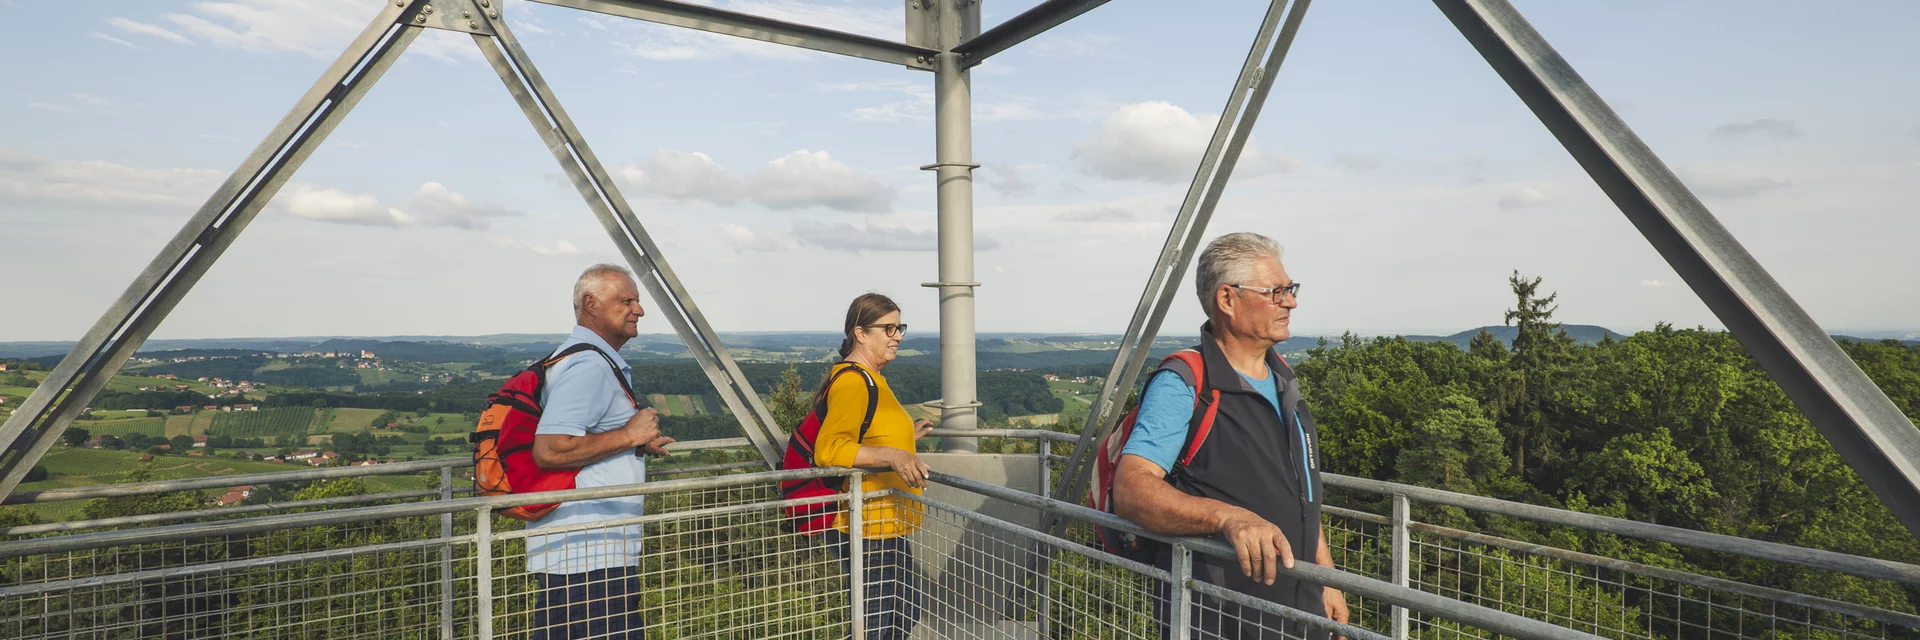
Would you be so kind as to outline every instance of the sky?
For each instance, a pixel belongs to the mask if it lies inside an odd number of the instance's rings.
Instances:
[[[1722,326],[1431,4],[1412,0],[1323,0],[1313,5],[1207,236],[1253,230],[1281,241],[1288,273],[1303,285],[1296,335],[1446,333],[1499,322],[1513,301],[1505,280],[1516,269],[1559,293],[1559,320],[1632,332],[1658,324]],[[937,327],[935,229],[932,132],[931,73],[512,0],[506,18],[714,326],[722,331],[837,331],[848,299],[870,290],[894,296],[917,332]],[[1815,12],[1790,1],[1513,1],[1525,15],[1821,325],[1833,332],[1920,329],[1920,12],[1920,2],[1858,1]],[[620,257],[466,35],[430,31],[396,64],[156,332],[155,338],[556,333],[568,330],[570,284],[583,267]],[[10,61],[0,112],[0,341],[71,340],[82,334],[377,11],[377,0],[100,1],[0,0],[0,55]],[[1126,324],[1266,4],[1246,0],[1114,1],[974,69],[978,329],[991,332],[1120,332]],[[713,0],[723,8],[899,40],[903,4],[878,0]],[[1189,275],[1163,333],[1189,333],[1201,320]],[[983,22],[997,25],[1037,0],[987,1]],[[644,333],[670,332],[658,316],[641,321]]]

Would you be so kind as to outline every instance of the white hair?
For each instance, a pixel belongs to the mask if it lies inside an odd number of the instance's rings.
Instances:
[[[1238,232],[1221,236],[1210,243],[1200,254],[1195,275],[1195,286],[1203,311],[1211,315],[1215,310],[1215,293],[1220,285],[1244,284],[1252,278],[1253,264],[1260,259],[1270,257],[1278,259],[1284,248],[1273,239],[1253,232]]]
[[[618,275],[623,276],[631,280],[633,276],[631,271],[625,267],[609,263],[600,263],[587,268],[579,277],[573,287],[572,300],[573,309],[577,313],[581,310],[588,295],[594,295],[603,300],[607,297],[607,291],[610,287],[611,276]]]

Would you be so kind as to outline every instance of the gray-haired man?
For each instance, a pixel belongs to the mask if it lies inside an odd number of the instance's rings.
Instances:
[[[541,400],[542,412],[531,452],[534,463],[543,468],[578,468],[577,488],[639,484],[646,480],[646,464],[639,451],[661,456],[672,439],[662,435],[654,409],[639,409],[630,391],[631,369],[617,351],[637,333],[637,321],[644,313],[631,272],[617,265],[601,264],[588,268],[573,285],[576,326],[554,354],[581,343],[595,348],[575,354],[550,367]],[[644,637],[637,599],[640,591],[636,568],[641,550],[641,526],[627,525],[527,537],[527,569],[542,584],[532,626],[534,640],[598,638],[640,639]],[[643,498],[635,496],[562,503],[548,515],[527,525],[529,529],[582,525],[642,516]]]
[[[1290,369],[1272,347],[1289,338],[1291,313],[1298,305],[1299,283],[1290,278],[1280,261],[1281,247],[1271,239],[1254,233],[1234,233],[1216,239],[1200,254],[1195,285],[1207,318],[1198,350],[1204,363],[1203,390],[1182,381],[1195,378],[1179,361],[1154,373],[1143,395],[1134,429],[1118,464],[1113,492],[1115,513],[1154,532],[1171,535],[1209,535],[1231,544],[1238,554],[1238,566],[1195,556],[1195,578],[1346,623],[1349,609],[1341,592],[1279,574],[1276,563],[1292,568],[1295,557],[1313,557],[1318,564],[1333,566],[1320,521],[1320,486],[1317,431]],[[1204,636],[1223,638],[1325,638],[1325,633],[1223,602],[1196,602],[1192,620]],[[1219,404],[1208,439],[1186,460],[1178,459],[1197,410],[1195,402]],[[1161,566],[1170,564],[1169,552],[1161,551]],[[1158,607],[1161,620],[1167,620],[1165,603]]]

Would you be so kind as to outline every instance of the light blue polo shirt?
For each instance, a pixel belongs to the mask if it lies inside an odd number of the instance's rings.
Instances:
[[[1155,371],[1142,395],[1134,428],[1121,453],[1135,455],[1154,463],[1165,472],[1169,472],[1177,461],[1192,421],[1196,391],[1176,374]],[[1279,397],[1278,382],[1270,370],[1263,378],[1255,378],[1235,370],[1237,374],[1279,412]]]
[[[535,433],[579,436],[622,428],[637,410],[621,387],[608,360],[590,351],[572,355],[549,369],[546,387],[542,390],[542,416]],[[595,529],[527,538],[527,571],[538,573],[577,573],[610,568],[635,566],[641,550],[642,528],[639,524],[607,529]],[[529,523],[528,528],[558,527],[642,516],[643,496],[565,502],[542,519]],[[644,483],[646,475],[645,459],[629,452],[615,454],[579,469],[575,487],[588,488]],[[619,375],[631,381],[631,368],[604,339],[585,327],[575,326],[570,337],[554,353],[580,343],[592,344],[613,358],[619,366]]]

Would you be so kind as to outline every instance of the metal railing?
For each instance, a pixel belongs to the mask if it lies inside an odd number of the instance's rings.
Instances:
[[[3,529],[0,545],[0,637],[524,637],[534,622],[540,576],[527,571],[527,542],[566,533],[480,515],[510,503],[649,495],[645,516],[576,527],[572,533],[634,528],[645,547],[637,556],[641,616],[653,637],[842,637],[859,621],[861,568],[841,565],[822,543],[782,530],[777,480],[814,475],[860,475],[854,470],[737,474],[531,497],[456,498],[452,471],[471,462],[451,459],[19,494],[9,501],[38,502],[438,471],[440,488]],[[1416,501],[1822,569],[1893,586],[1920,584],[1920,567],[1329,474],[1328,486],[1385,500],[1387,514],[1329,505],[1324,520],[1338,571],[1302,563],[1298,575],[1345,590],[1354,609],[1353,625],[1331,629],[1350,638],[1468,636],[1667,638],[1766,637],[1793,638],[1920,637],[1920,616],[1416,521],[1410,516]],[[1221,620],[1298,636],[1304,625],[1329,628],[1325,619],[1239,596],[1191,578],[1191,554],[1223,556],[1231,552],[1212,540],[1173,539],[1173,566],[1153,568],[1106,554],[1091,544],[1090,524],[1144,533],[1117,518],[1037,495],[938,474],[940,483],[996,501],[1073,519],[1063,538],[925,496],[899,496],[923,509],[921,526],[905,538],[919,550],[921,625],[941,637],[1103,637],[1161,637],[1160,620],[1184,614],[1192,637],[1226,637]],[[1049,445],[1073,436],[1038,430],[981,430],[937,435],[1016,439],[1034,446],[1007,447],[1055,461]],[[723,473],[765,466],[758,461],[674,467],[678,473]],[[822,498],[840,504],[890,495],[882,492]],[[682,451],[747,445],[717,440],[678,447]],[[213,520],[116,531],[110,528],[209,518]],[[1051,464],[1039,464],[1038,487],[1050,487]]]

